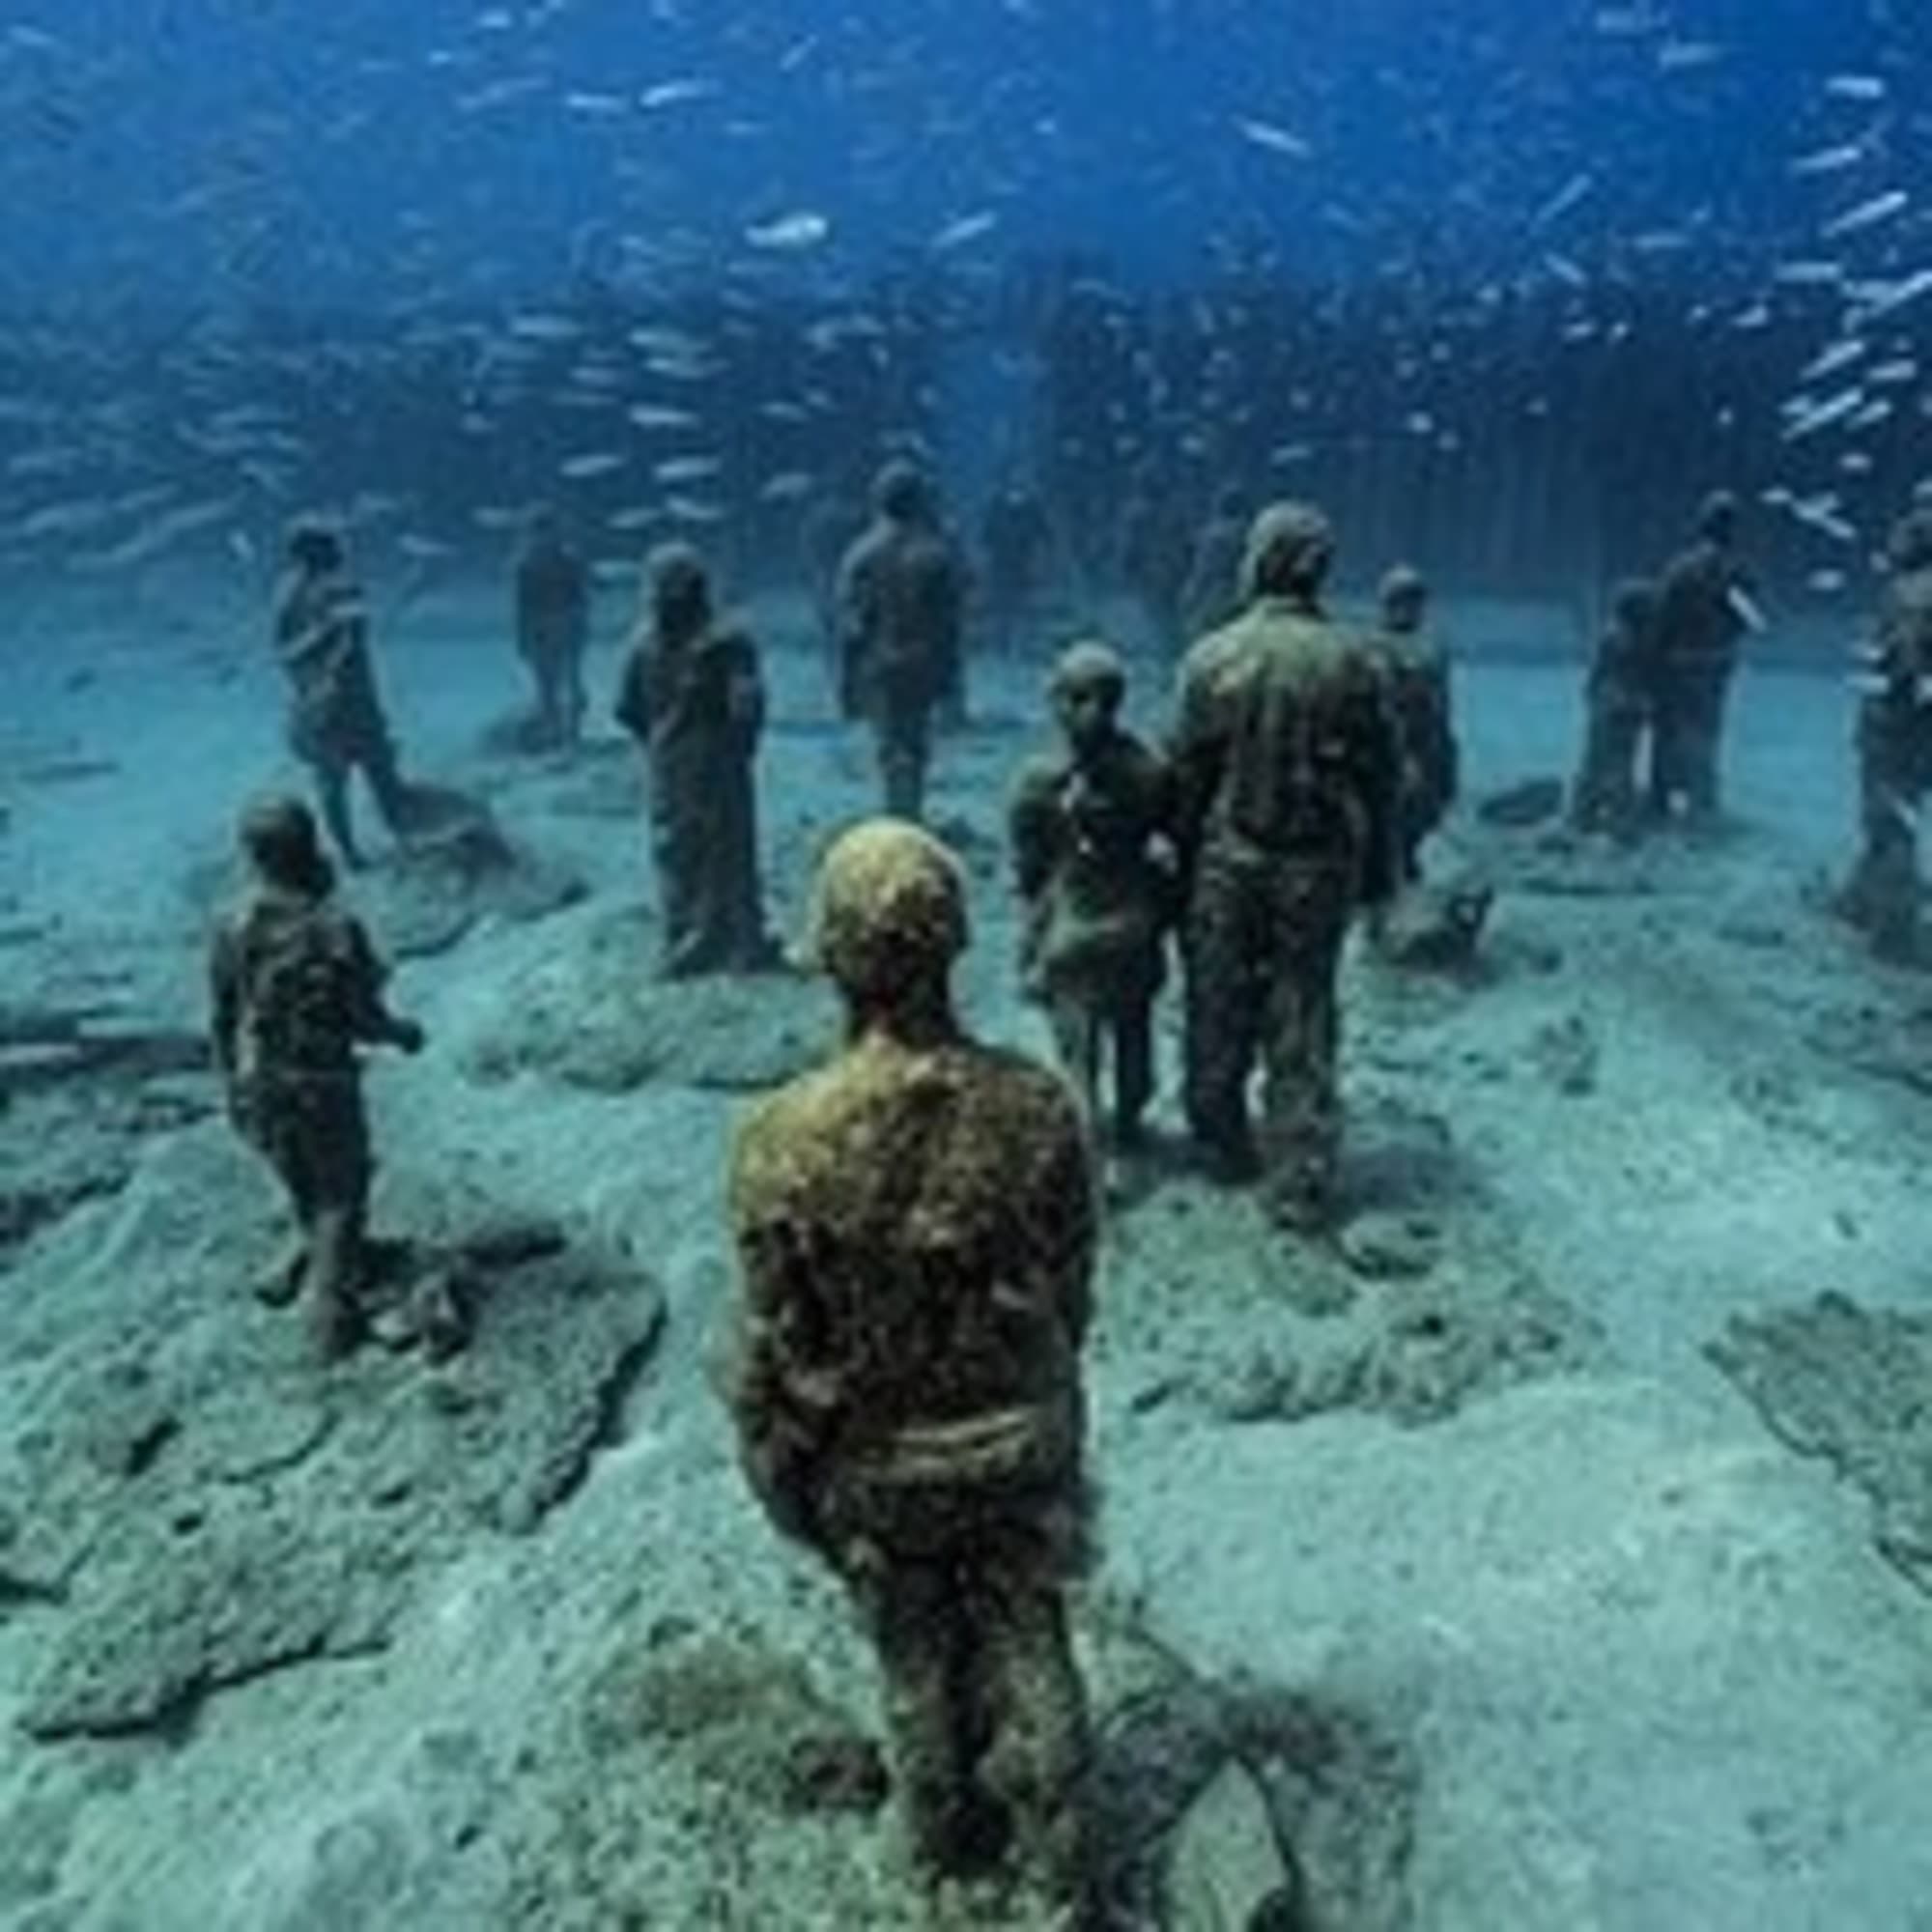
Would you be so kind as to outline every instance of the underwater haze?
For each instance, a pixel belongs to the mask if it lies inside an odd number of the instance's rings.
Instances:
[[[0,1932],[1932,1932],[1932,1022],[1918,837],[1932,760],[1932,0],[0,0]]]

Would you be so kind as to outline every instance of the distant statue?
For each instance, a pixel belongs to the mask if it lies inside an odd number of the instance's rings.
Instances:
[[[314,772],[324,823],[343,864],[355,870],[366,863],[355,836],[349,801],[350,779],[359,768],[390,834],[403,838],[410,828],[414,799],[401,776],[374,673],[369,642],[369,614],[365,594],[348,571],[346,545],[336,526],[311,514],[293,521],[286,539],[287,567],[276,591],[273,627],[275,652],[291,685],[289,738],[292,750]]]
[[[1355,912],[1383,905],[1395,893],[1400,866],[1401,744],[1382,667],[1371,644],[1326,618],[1321,600],[1335,543],[1327,519],[1311,506],[1283,502],[1256,519],[1243,568],[1244,614],[1194,644],[1184,660],[1173,754],[1178,791],[1177,835],[1184,870],[1185,1094],[1191,1131],[1225,1179],[1262,1174],[1271,1213],[1291,1230],[1319,1232],[1333,1222],[1341,1128],[1339,962]],[[1247,1095],[1257,1058],[1264,1069],[1260,1148],[1251,1134]]]
[[[1172,777],[1165,759],[1120,724],[1127,679],[1120,658],[1101,642],[1082,642],[1062,653],[1048,688],[1065,749],[1031,760],[1020,773],[1009,807],[1009,832],[1016,881],[1026,911],[1022,967],[1026,990],[1045,1007],[1063,1065],[1097,1131],[1102,1065],[1111,1057],[1114,1141],[1123,1151],[1136,1147],[1154,1084],[1153,1006],[1165,975],[1165,939],[1176,910],[1176,883],[1168,845],[1173,816]]]
[[[662,971],[668,979],[714,972],[751,972],[775,964],[779,953],[764,925],[759,878],[755,763],[765,718],[765,694],[756,647],[748,633],[714,617],[709,575],[701,558],[688,544],[661,545],[647,559],[643,609],[624,668],[615,715],[645,753],[651,841],[663,924]]]
[[[1658,596],[1654,582],[1636,578],[1620,584],[1612,597],[1610,616],[1601,635],[1588,672],[1585,693],[1586,731],[1582,756],[1570,800],[1570,819],[1577,831],[1605,834],[1622,843],[1635,837],[1641,821],[1636,771],[1644,735],[1653,728],[1658,678],[1655,653]]]
[[[1694,541],[1668,564],[1660,582],[1656,632],[1657,708],[1649,806],[1652,816],[1669,819],[1680,806],[1692,826],[1710,826],[1721,815],[1720,761],[1727,705],[1744,637],[1764,624],[1751,594],[1749,575],[1737,555],[1739,507],[1735,497],[1719,492],[1707,498],[1699,514]]]
[[[1398,566],[1385,575],[1379,590],[1379,624],[1373,639],[1385,670],[1402,745],[1401,868],[1405,884],[1421,878],[1420,847],[1441,825],[1458,794],[1461,753],[1454,724],[1449,657],[1429,626],[1430,592],[1426,581],[1410,566]]]
[[[556,511],[546,504],[531,511],[514,568],[517,648],[534,682],[535,711],[531,736],[538,749],[564,749],[579,741],[584,705],[582,664],[588,638],[590,608],[590,571],[580,554],[565,541]]]
[[[1838,898],[1840,909],[1865,931],[1876,956],[1904,964],[1921,960],[1922,886],[1919,868],[1918,828],[1922,802],[1932,785],[1932,509],[1919,508],[1907,515],[1892,530],[1888,547],[1889,573],[1861,686],[1857,731],[1862,845],[1858,865]]]
[[[318,1347],[331,1359],[355,1346],[363,1331],[364,1242],[371,1162],[357,1049],[364,1044],[391,1045],[413,1055],[425,1043],[421,1027],[391,1012],[384,997],[384,971],[361,923],[334,901],[334,876],[309,810],[296,799],[272,795],[251,806],[241,820],[240,843],[251,874],[247,893],[215,929],[210,963],[214,1058],[234,1125],[270,1164],[284,1186],[298,1231],[294,1252],[270,1292],[273,1299],[306,1291]]]
[[[1234,619],[1242,610],[1241,567],[1251,518],[1247,494],[1232,484],[1218,491],[1211,513],[1195,536],[1180,595],[1180,614],[1183,639],[1188,644]]]
[[[846,717],[867,721],[875,736],[886,811],[916,822],[923,815],[934,712],[960,707],[963,693],[962,626],[964,573],[953,546],[939,526],[927,481],[913,464],[897,460],[882,469],[873,488],[874,521],[844,555],[838,582],[841,707]]]

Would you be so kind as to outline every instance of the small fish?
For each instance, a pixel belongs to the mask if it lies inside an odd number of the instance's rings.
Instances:
[[[670,497],[665,506],[668,513],[676,520],[696,525],[716,525],[724,521],[726,513],[723,507],[711,502],[681,496]]]
[[[698,358],[655,356],[648,359],[645,366],[650,373],[665,381],[682,384],[694,384],[708,381],[717,371],[717,364]]]
[[[1814,151],[1794,158],[1788,165],[1788,173],[1797,178],[1818,177],[1843,171],[1857,165],[1865,157],[1866,150],[1862,144],[1853,143]]]
[[[640,93],[638,103],[646,111],[654,112],[669,107],[715,98],[722,91],[716,82],[695,77],[681,77],[651,86]]]
[[[1846,588],[1849,581],[1846,573],[1839,569],[1827,569],[1816,570],[1805,579],[1806,587],[1815,594],[1827,596],[1836,595]]]
[[[1718,43],[1672,40],[1664,42],[1657,51],[1657,67],[1663,73],[1695,71],[1717,65],[1726,57],[1727,48]]]
[[[1797,398],[1785,405],[1785,412],[1790,418],[1785,427],[1782,440],[1788,443],[1803,440],[1850,418],[1864,405],[1866,398],[1862,385],[1842,390],[1819,403],[1806,398]]]
[[[620,117],[628,111],[628,102],[619,96],[588,91],[575,91],[564,95],[563,105],[567,111],[590,117],[609,118]]]
[[[1910,196],[1904,189],[1893,189],[1874,196],[1845,212],[1827,225],[1823,232],[1826,240],[1834,240],[1870,229],[1892,219],[1909,206]]]
[[[1857,541],[1857,530],[1840,514],[1837,497],[1833,494],[1812,498],[1793,498],[1785,505],[1794,519],[1808,527],[1838,542],[1849,544]]]
[[[521,76],[495,82],[458,97],[454,104],[459,113],[467,116],[475,115],[506,105],[543,91],[546,83],[539,76]]]
[[[1774,269],[1774,279],[1782,286],[1803,287],[1836,287],[1845,280],[1845,270],[1842,265],[1833,261],[1806,259],[1780,263]]]
[[[693,455],[667,459],[654,466],[652,474],[660,484],[668,487],[708,480],[718,475],[724,468],[721,458],[705,455]]]
[[[578,341],[583,333],[582,326],[570,317],[550,312],[527,312],[512,316],[509,325],[510,335],[520,341],[543,344],[564,344]]]
[[[684,329],[663,325],[645,325],[631,328],[627,338],[632,345],[648,355],[696,359],[706,354],[706,343]]]
[[[1922,270],[1895,283],[1867,285],[1856,292],[1860,304],[1858,320],[1860,326],[1865,326],[1888,317],[1932,293],[1932,270]]]
[[[1884,78],[1867,74],[1842,73],[1827,78],[1824,90],[1828,97],[1838,99],[1863,103],[1883,102],[1889,92]]]
[[[816,211],[797,210],[763,222],[750,224],[744,231],[746,240],[753,247],[771,252],[789,253],[804,252],[820,246],[830,239],[833,228],[828,218]]]
[[[1234,125],[1242,137],[1252,144],[1272,153],[1295,159],[1309,159],[1315,152],[1309,143],[1290,130],[1274,123],[1247,117],[1236,117]]]
[[[943,253],[962,247],[988,235],[999,225],[1000,216],[996,211],[984,210],[959,217],[946,224],[934,236],[928,245],[932,253]]]
[[[1866,355],[1868,344],[1861,338],[1846,338],[1831,344],[1802,372],[1799,380],[1806,384],[1822,380]]]
[[[569,481],[586,481],[613,473],[625,468],[625,459],[619,452],[584,452],[567,458],[558,465],[558,475]]]
[[[1596,188],[1596,177],[1587,171],[1576,175],[1534,214],[1531,224],[1532,230],[1541,230],[1551,225],[1582,203]]]
[[[761,487],[759,495],[761,500],[774,503],[799,500],[811,492],[816,480],[810,472],[802,470],[789,470],[773,475]]]
[[[680,408],[649,404],[639,404],[629,408],[626,412],[628,419],[639,429],[650,431],[683,430],[698,426],[700,419],[694,412]]]

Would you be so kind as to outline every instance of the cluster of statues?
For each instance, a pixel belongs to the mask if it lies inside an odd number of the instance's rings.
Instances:
[[[1746,635],[1763,628],[1749,576],[1737,552],[1739,507],[1733,496],[1719,492],[1702,505],[1692,541],[1669,562],[1656,582],[1636,578],[1618,586],[1587,677],[1585,750],[1572,794],[1572,817],[1579,829],[1632,840],[1645,829],[1680,817],[1692,829],[1713,829],[1721,819],[1721,750],[1729,696]]]
[[[1059,743],[1020,767],[1007,808],[1024,988],[1048,1017],[1061,1074],[970,1037],[953,1007],[950,978],[969,943],[967,893],[957,863],[921,825],[935,720],[962,703],[964,569],[921,471],[896,462],[879,475],[870,525],[846,547],[828,593],[840,705],[874,734],[882,811],[834,841],[816,878],[809,952],[847,1009],[837,1056],[755,1107],[738,1132],[727,1199],[742,1277],[726,1392],[750,1486],[780,1531],[815,1550],[844,1585],[878,1654],[901,1816],[914,1867],[933,1885],[1000,1870],[1082,1923],[1094,1877],[1082,1789],[1091,1750],[1085,1697],[1068,1640],[1066,1593],[1090,1544],[1081,1356],[1091,1316],[1102,1147],[1136,1149],[1156,1086],[1155,1011],[1177,954],[1182,987],[1181,1101],[1191,1139],[1212,1175],[1260,1189],[1278,1225],[1303,1236],[1334,1223],[1341,1150],[1339,960],[1358,922],[1372,940],[1458,792],[1460,761],[1446,658],[1430,634],[1428,585],[1406,566],[1385,577],[1373,630],[1336,622],[1323,605],[1336,536],[1313,505],[1216,506],[1240,541],[1199,583],[1204,628],[1179,660],[1171,728],[1154,744],[1125,728],[1126,661],[1094,638],[1062,651],[1046,685]],[[368,663],[366,610],[334,532],[311,519],[294,528],[274,633],[292,689],[292,742],[314,770],[323,821],[288,796],[250,806],[239,830],[250,885],[212,946],[215,1053],[235,1124],[281,1179],[298,1234],[274,1298],[304,1292],[326,1354],[359,1340],[370,1152],[357,1055],[370,1044],[418,1051],[423,1031],[388,1009],[377,952],[336,896],[324,828],[346,865],[359,864],[346,792],[359,769],[390,827],[406,833],[412,811]],[[777,958],[759,901],[755,766],[767,703],[756,643],[716,610],[704,559],[682,543],[653,551],[615,714],[644,749],[668,975],[760,971]],[[1622,838],[1675,813],[1701,824],[1718,811],[1724,699],[1755,608],[1735,550],[1737,506],[1717,497],[1659,582],[1625,586],[1592,666],[1576,822]],[[1913,823],[1932,761],[1932,509],[1902,523],[1860,723],[1866,846],[1846,908],[1889,950],[1917,932]],[[567,747],[581,730],[588,574],[550,518],[533,520],[516,573],[517,642],[532,672],[542,742]]]

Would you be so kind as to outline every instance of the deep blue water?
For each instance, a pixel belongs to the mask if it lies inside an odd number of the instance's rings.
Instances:
[[[1319,492],[1369,554],[1420,554],[1446,582],[1589,598],[1675,540],[1699,491],[1725,482],[1767,507],[1752,545],[1787,604],[1859,599],[1883,527],[1922,476],[1932,233],[1919,185],[1932,174],[1932,11],[1897,0],[993,0],[716,5],[716,0],[21,0],[0,19],[0,554],[112,571],[190,543],[255,555],[300,503],[381,504],[358,520],[404,559],[495,545],[515,505],[558,490],[602,554],[623,557],[688,512],[739,576],[782,576],[806,495],[855,487],[889,447],[934,450],[967,519],[1002,467],[1032,470],[1091,566],[1136,467],[1154,463],[1189,515],[1224,481]],[[702,340],[696,387],[633,338],[640,322]],[[652,469],[665,457],[706,470],[703,499],[678,508]],[[685,439],[626,426],[636,406],[692,412]]]
[[[546,288],[586,248],[672,240],[714,269],[746,261],[748,224],[806,209],[831,223],[826,244],[779,265],[793,276],[864,273],[974,215],[998,217],[959,257],[1074,247],[1104,255],[1119,272],[1185,276],[1233,250],[1335,274],[1370,273],[1395,251],[1421,248],[1443,274],[1517,272],[1555,245],[1586,262],[1614,240],[1683,228],[1692,271],[1729,278],[1813,236],[1819,219],[1863,191],[1923,174],[1926,11],[1881,0],[966,0],[966,4],[712,4],[712,0],[506,0],[501,6],[386,0],[19,0],[0,36],[0,170],[11,188],[0,297],[203,295],[216,285],[300,303]],[[1859,140],[1869,154],[1844,175],[1793,180],[1795,155]],[[1838,74],[1884,81],[1878,101],[1830,93]],[[1922,239],[1917,210],[1883,238],[1901,256]],[[1582,175],[1588,193],[1546,225],[1533,220]]]

